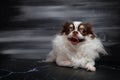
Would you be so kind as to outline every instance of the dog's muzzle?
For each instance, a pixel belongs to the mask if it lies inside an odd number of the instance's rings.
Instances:
[[[85,39],[80,39],[77,37],[72,37],[67,39],[70,41],[71,41],[72,44],[75,45],[81,42],[85,41]]]

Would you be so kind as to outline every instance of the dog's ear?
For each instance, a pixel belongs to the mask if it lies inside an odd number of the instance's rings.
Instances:
[[[61,31],[61,35],[68,35],[69,33],[69,27],[70,23],[68,22],[64,23],[64,24]]]
[[[95,34],[94,34],[92,29],[93,25],[89,23],[85,23],[84,25],[87,30],[88,37],[89,35],[91,38],[95,38]]]

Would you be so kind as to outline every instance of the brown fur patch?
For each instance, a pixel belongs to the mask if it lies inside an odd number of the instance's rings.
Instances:
[[[74,30],[74,26],[73,23],[66,22],[63,26],[61,33],[62,36],[64,34],[67,35],[70,33],[70,26],[72,23],[73,27]]]
[[[82,23],[79,25],[78,29],[81,32],[82,35],[86,36],[86,35],[90,35],[91,38],[94,38],[95,36],[92,30],[92,25],[90,23]],[[82,28],[80,28],[83,25],[83,29]],[[81,29],[81,30],[80,29]],[[81,31],[82,30],[82,31]]]

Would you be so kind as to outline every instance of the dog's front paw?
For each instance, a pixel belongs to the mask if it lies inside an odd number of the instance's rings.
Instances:
[[[90,66],[92,67],[88,67],[87,70],[88,71],[93,71],[91,72],[96,71],[96,68],[94,66]]]

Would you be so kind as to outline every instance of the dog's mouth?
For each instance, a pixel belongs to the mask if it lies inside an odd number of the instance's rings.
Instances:
[[[79,43],[84,41],[86,39],[80,39],[77,37],[72,37],[67,39],[70,41],[71,41],[72,44],[75,45]]]

